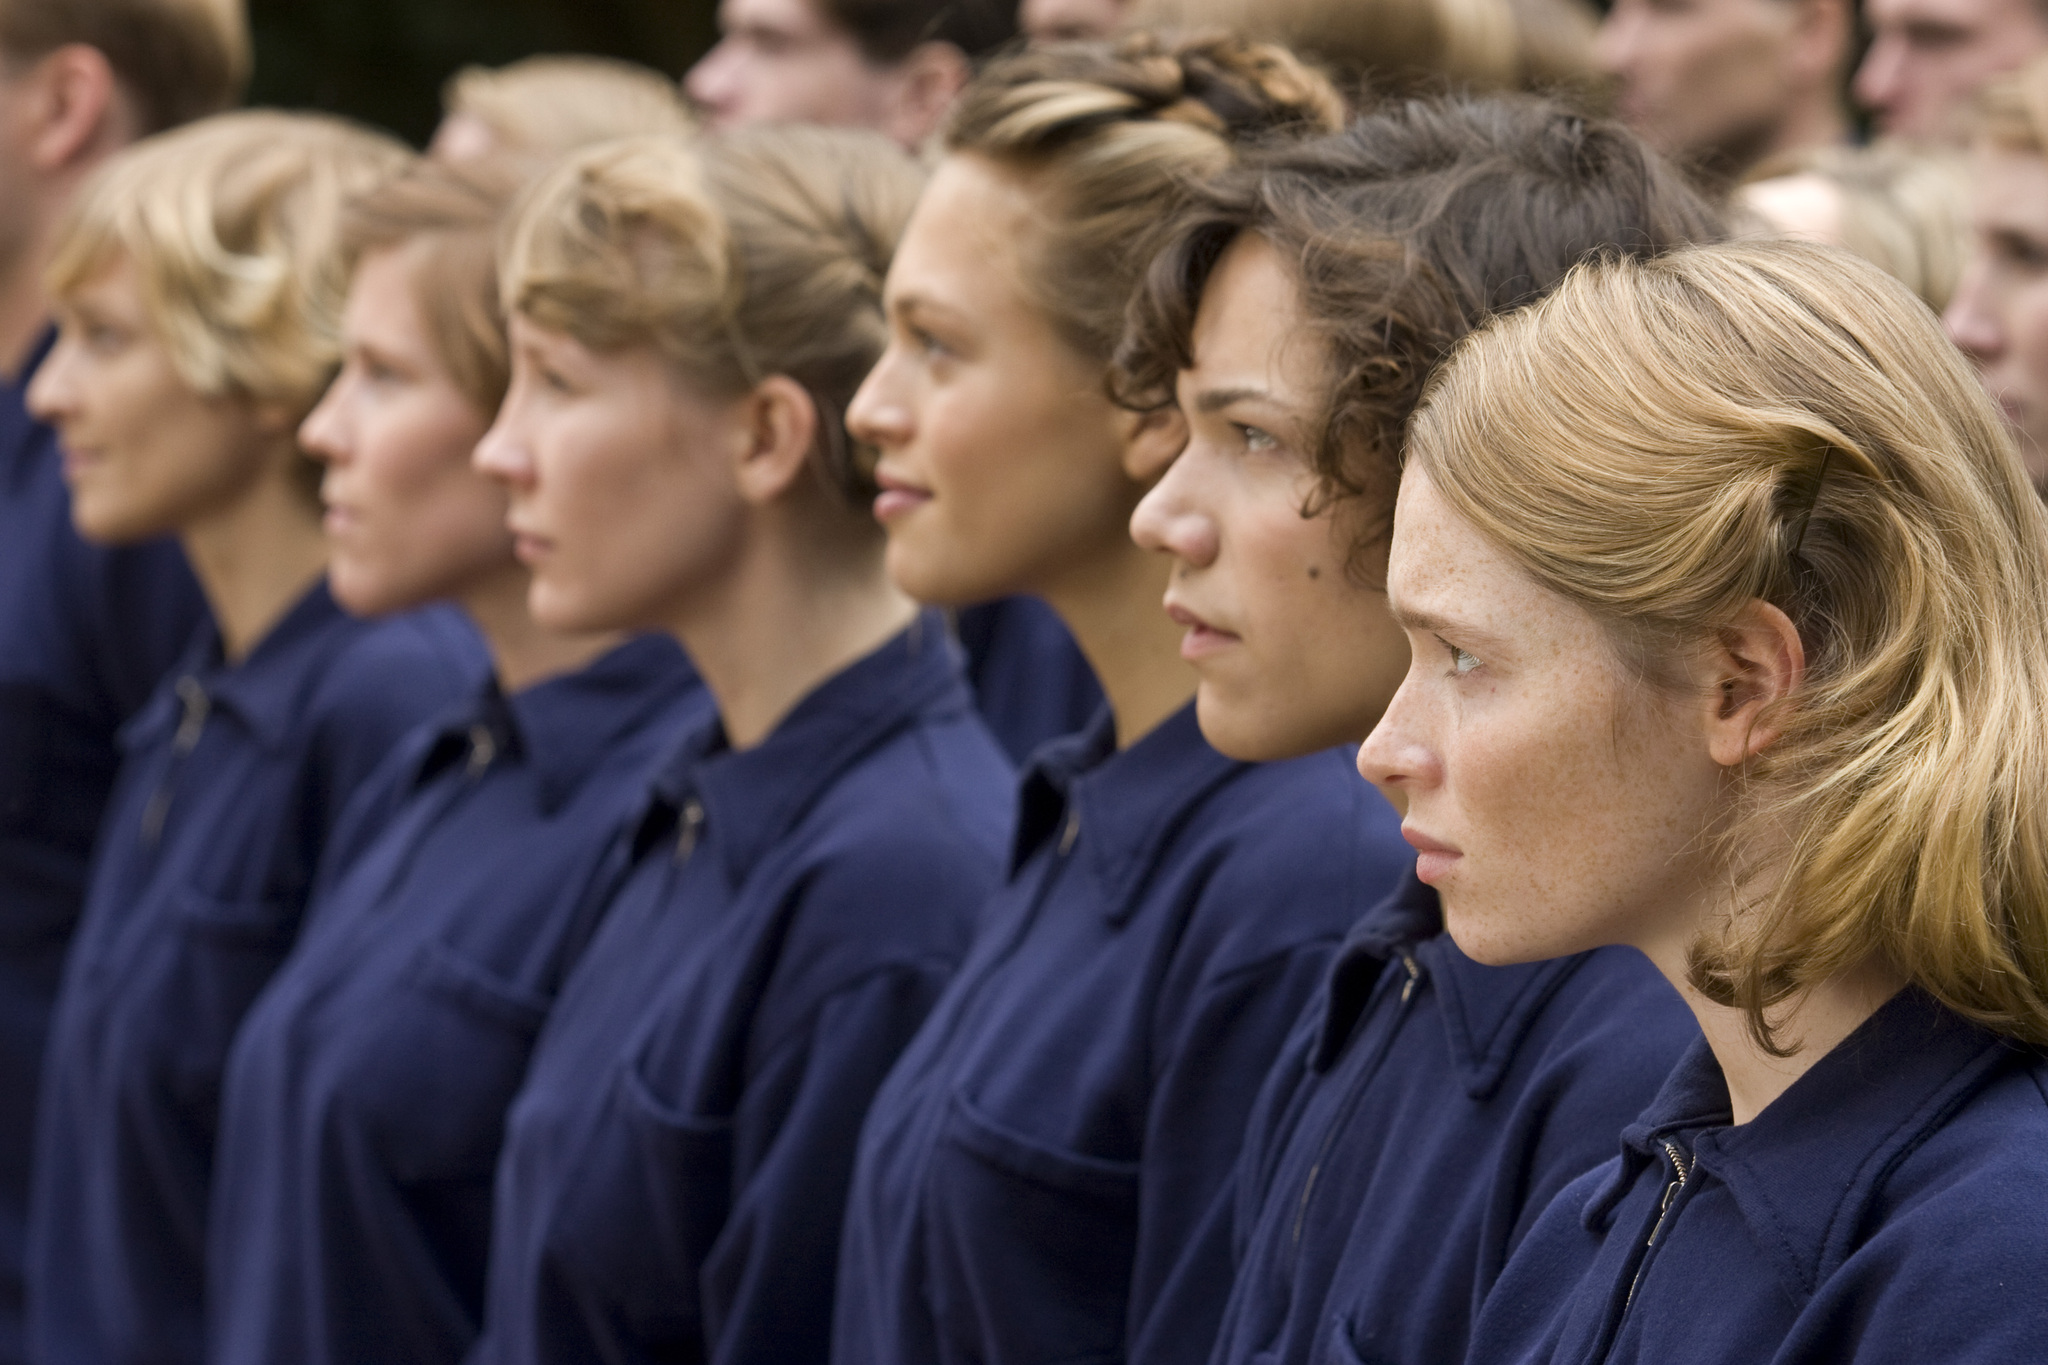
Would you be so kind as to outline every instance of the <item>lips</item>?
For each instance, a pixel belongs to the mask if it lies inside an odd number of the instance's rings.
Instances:
[[[1231,632],[1218,628],[1169,597],[1165,604],[1166,615],[1185,629],[1180,649],[1181,656],[1186,662],[1197,663],[1240,643],[1240,637]]]
[[[552,540],[522,526],[515,521],[508,524],[508,528],[513,538],[514,553],[521,563],[532,566],[550,555],[554,548]]]
[[[1402,836],[1417,852],[1416,875],[1422,882],[1433,885],[1446,876],[1463,855],[1461,851],[1430,836],[1404,822],[1401,829]]]
[[[873,513],[877,520],[885,524],[905,516],[931,501],[932,495],[929,490],[890,473],[886,469],[878,468],[875,476],[879,491],[873,503]]]

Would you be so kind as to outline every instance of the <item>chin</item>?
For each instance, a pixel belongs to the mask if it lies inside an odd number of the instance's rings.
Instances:
[[[1460,950],[1473,960],[1486,966],[1507,966],[1545,960],[1562,955],[1570,950],[1535,942],[1525,935],[1516,934],[1512,916],[1498,913],[1474,915],[1465,898],[1456,891],[1438,888],[1446,931]]]
[[[175,527],[162,525],[151,519],[122,513],[119,508],[100,508],[92,499],[82,500],[73,497],[72,518],[74,527],[82,538],[97,545],[118,546],[137,544],[174,531]]]
[[[948,557],[910,551],[897,536],[892,535],[885,552],[884,567],[888,577],[897,588],[921,604],[945,608],[965,608],[1010,595],[1010,588],[982,583],[971,573],[957,572],[962,566],[948,562]]]
[[[1325,718],[1290,715],[1281,707],[1227,698],[1222,689],[1205,680],[1197,689],[1197,718],[1206,742],[1225,757],[1244,762],[1275,762],[1304,756],[1341,745],[1355,749],[1359,742],[1348,725],[1317,723]]]

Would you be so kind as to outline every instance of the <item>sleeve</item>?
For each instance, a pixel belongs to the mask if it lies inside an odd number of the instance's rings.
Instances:
[[[826,1360],[829,1350],[837,1252],[859,1131],[871,1100],[898,1055],[927,1015],[950,973],[950,963],[881,967],[826,997],[808,1029],[779,1045],[752,1075],[734,1121],[731,1212],[705,1262],[702,1283],[705,1335],[710,1365]]]
[[[1180,1030],[1166,1043],[1165,1062],[1154,1089],[1141,1177],[1138,1241],[1132,1282],[1128,1358],[1132,1365],[1179,1365],[1208,1358],[1235,1275],[1232,1251],[1237,1164],[1252,1107],[1325,968],[1335,940],[1314,939],[1213,982],[1195,998]]]

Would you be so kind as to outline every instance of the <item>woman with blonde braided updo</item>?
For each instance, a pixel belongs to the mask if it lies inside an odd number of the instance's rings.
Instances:
[[[1101,680],[1109,705],[1088,728],[1039,751],[1023,787],[1010,880],[991,902],[975,950],[878,1095],[862,1137],[840,1266],[833,1359],[853,1365],[920,1365],[955,1360],[1195,1361],[1207,1358],[1229,1282],[1232,1173],[1250,1104],[1338,936],[1402,869],[1394,816],[1353,779],[1340,750],[1268,765],[1232,762],[1202,740],[1179,624],[1159,612],[1171,564],[1130,542],[1129,516],[1185,439],[1177,412],[1127,413],[1109,396],[1109,363],[1160,224],[1187,200],[1192,181],[1232,165],[1245,143],[1329,131],[1340,116],[1335,91],[1281,49],[1217,38],[1174,45],[1146,38],[1042,48],[994,65],[968,89],[945,135],[946,156],[914,214],[887,281],[890,345],[848,412],[850,429],[880,450],[876,513],[888,531],[888,571],[913,596],[944,605],[1023,593],[1045,600],[1068,625]]]

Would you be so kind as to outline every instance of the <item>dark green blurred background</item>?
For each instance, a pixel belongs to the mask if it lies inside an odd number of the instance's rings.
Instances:
[[[381,125],[418,144],[427,139],[438,119],[440,84],[465,64],[499,65],[538,52],[585,52],[627,57],[677,76],[713,41],[716,0],[248,0],[257,56],[250,103],[331,110]]]

